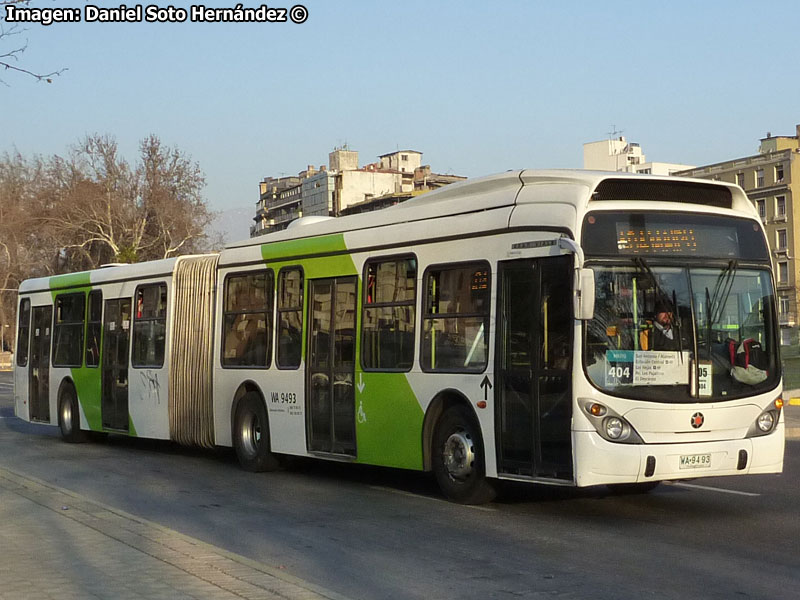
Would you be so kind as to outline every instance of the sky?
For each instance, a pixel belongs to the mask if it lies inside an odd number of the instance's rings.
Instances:
[[[206,200],[215,212],[245,207],[255,212],[259,181],[268,176],[294,175],[311,165],[327,164],[328,152],[343,144],[358,152],[362,166],[398,149],[418,150],[433,171],[474,177],[519,168],[581,168],[583,143],[608,138],[613,130],[640,144],[648,160],[702,165],[757,153],[759,139],[767,135],[793,135],[800,120],[800,49],[797,36],[800,8],[798,0],[629,2],[515,1],[498,2],[411,0],[389,2],[348,0],[302,0],[309,16],[304,23],[92,23],[30,24],[22,35],[29,45],[18,65],[41,73],[66,68],[50,85],[10,71],[0,71],[0,153],[63,155],[89,133],[114,135],[124,156],[135,163],[139,141],[152,133],[191,156],[207,175]],[[33,0],[31,7],[84,8],[88,3],[82,0]],[[205,7],[234,8],[236,1],[212,0]],[[291,8],[294,4],[278,0],[269,7]],[[100,7],[119,7],[120,2],[93,2]],[[10,45],[0,39],[0,55]],[[167,8],[169,0],[151,4]]]

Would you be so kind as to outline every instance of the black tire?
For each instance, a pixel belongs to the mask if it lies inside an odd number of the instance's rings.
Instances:
[[[58,410],[58,422],[62,437],[66,442],[73,443],[82,443],[87,441],[86,431],[81,430],[80,423],[80,412],[77,395],[72,385],[65,385],[59,397]]]
[[[271,452],[268,419],[264,403],[257,393],[249,392],[240,401],[235,414],[232,434],[234,447],[241,467],[245,470],[253,472],[273,471],[279,467],[279,462],[276,456]]]
[[[444,495],[451,501],[464,504],[480,504],[489,502],[496,497],[496,489],[493,483],[485,477],[485,454],[479,427],[470,411],[465,406],[453,406],[445,411],[435,429],[433,443],[432,465],[437,482]]]
[[[651,481],[647,482],[618,484],[609,484],[606,486],[613,495],[629,495],[646,494],[654,490],[660,485],[661,481]]]

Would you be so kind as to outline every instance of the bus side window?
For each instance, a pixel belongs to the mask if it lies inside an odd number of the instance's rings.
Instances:
[[[166,336],[167,286],[163,283],[139,286],[136,291],[135,298],[132,366],[137,367],[162,367],[164,363]]]
[[[300,366],[303,340],[302,331],[303,289],[304,281],[302,268],[298,267],[282,268],[278,276],[277,325],[276,329],[277,341],[276,365],[282,369],[295,369]]]
[[[432,267],[427,270],[425,278],[426,299],[423,317],[423,337],[421,345],[421,367],[426,370],[481,372],[485,369],[488,358],[488,332],[490,305],[490,268],[486,262],[466,264],[456,264]]]
[[[87,367],[95,367],[99,365],[99,355],[102,327],[102,293],[99,289],[89,292],[88,303],[87,326],[87,332],[85,362]]]
[[[362,364],[365,369],[404,371],[410,371],[413,363],[415,332],[415,314],[417,263],[414,257],[401,257],[379,262],[368,262],[365,271],[365,290],[362,321]]]
[[[58,366],[80,367],[82,364],[83,340],[85,324],[85,296],[83,292],[56,295],[55,306],[53,365]]]
[[[271,354],[271,324],[273,300],[273,272],[269,270],[231,275],[226,278],[224,293],[223,335],[222,345],[223,349],[222,366],[253,367],[267,368],[270,364]]]
[[[18,335],[17,344],[17,365],[21,367],[27,366],[29,349],[30,324],[31,308],[30,299],[25,298],[21,301],[19,311]]]

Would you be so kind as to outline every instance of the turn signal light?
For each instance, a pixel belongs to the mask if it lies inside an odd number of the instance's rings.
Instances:
[[[782,397],[779,397],[774,400],[774,405],[776,409],[780,410],[783,408],[784,404]]]
[[[597,403],[593,403],[586,406],[586,410],[593,416],[599,417],[605,415],[607,412],[607,407]]]

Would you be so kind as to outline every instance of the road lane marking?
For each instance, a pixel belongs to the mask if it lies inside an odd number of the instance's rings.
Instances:
[[[800,398],[790,398],[788,402],[791,405],[796,406],[800,406]]]
[[[718,492],[751,497],[757,497],[762,495],[759,493],[754,493],[715,487],[698,485],[696,484],[680,483],[664,482],[672,486],[693,489]]]

